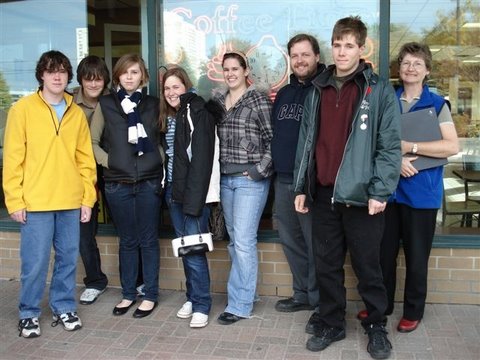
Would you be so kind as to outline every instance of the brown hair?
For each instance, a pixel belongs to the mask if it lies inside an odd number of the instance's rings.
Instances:
[[[315,55],[319,55],[320,53],[320,49],[319,44],[317,40],[314,36],[307,34],[298,34],[296,35],[290,39],[287,45],[288,53],[290,56],[290,51],[293,46],[294,45],[299,42],[306,41],[308,41],[311,45],[313,51]]]
[[[226,52],[223,56],[222,63],[222,67],[226,59],[230,58],[234,58],[238,60],[242,68],[246,70],[249,66],[248,59],[244,53],[240,51],[236,50],[232,50],[233,51]]]
[[[361,20],[360,16],[350,16],[338,20],[335,24],[333,29],[331,41],[332,45],[335,40],[340,40],[346,35],[351,34],[356,38],[356,42],[359,47],[364,46],[366,41],[367,35],[367,29],[365,24]]]
[[[117,61],[113,69],[112,74],[112,84],[115,89],[120,83],[119,79],[121,75],[125,73],[128,69],[128,68],[137,63],[139,64],[142,75],[142,80],[140,84],[140,88],[146,86],[149,80],[149,75],[144,60],[137,54],[125,54]]]
[[[408,42],[403,45],[400,49],[397,59],[398,65],[400,65],[406,55],[409,54],[423,59],[427,70],[431,72],[432,64],[432,54],[430,50],[428,45],[416,42]],[[428,80],[428,74],[423,81],[424,85]]]
[[[163,75],[161,79],[160,105],[160,109],[159,122],[160,131],[164,132],[166,131],[167,117],[176,115],[176,109],[169,105],[166,100],[164,92],[165,90],[164,86],[165,82],[169,77],[174,76],[178,78],[182,82],[185,87],[187,91],[194,87],[188,75],[184,69],[180,67],[176,66],[167,70]]]
[[[78,64],[77,71],[77,82],[82,86],[82,80],[91,80],[102,79],[105,83],[104,87],[106,88],[110,82],[110,78],[109,71],[103,59],[94,55],[90,55],[81,60],[82,61]]]
[[[73,78],[73,73],[71,64],[69,60],[61,51],[52,50],[43,53],[37,63],[35,73],[36,78],[39,83],[41,90],[43,87],[43,81],[42,77],[45,71],[50,71],[52,72],[60,70],[62,67],[68,74],[68,83],[70,83]]]

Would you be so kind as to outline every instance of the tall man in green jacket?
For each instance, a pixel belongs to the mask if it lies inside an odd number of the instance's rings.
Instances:
[[[384,210],[389,197],[395,189],[400,174],[401,154],[399,122],[400,117],[398,104],[392,86],[373,72],[371,66],[361,59],[367,34],[366,25],[357,17],[347,17],[337,21],[332,33],[332,56],[335,63],[313,80],[313,88],[305,101],[304,120],[301,124],[294,176],[295,208],[300,213],[307,213],[311,205],[313,227],[312,231],[317,280],[320,294],[319,311],[319,322],[315,328],[315,335],[308,340],[307,348],[312,351],[321,351],[333,342],[345,338],[345,322],[346,292],[344,284],[344,265],[347,248],[350,252],[351,262],[358,279],[358,290],[367,308],[369,316],[361,322],[369,337],[367,350],[374,359],[389,358],[391,351],[391,345],[387,337],[384,314],[387,304],[386,290],[383,284],[379,258],[381,241],[384,225]]]

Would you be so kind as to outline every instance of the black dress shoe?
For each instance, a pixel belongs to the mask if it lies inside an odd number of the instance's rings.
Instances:
[[[131,304],[126,307],[121,307],[115,306],[113,310],[113,315],[117,315],[117,316],[126,314],[131,307],[137,302],[135,300],[131,302]]]
[[[229,325],[241,320],[246,318],[242,317],[226,312],[224,312],[218,317],[217,322],[220,324],[225,325]]]
[[[275,309],[280,312],[293,312],[305,310],[314,310],[315,307],[309,304],[303,303],[297,301],[293,298],[292,297],[290,298],[277,301],[276,306],[275,304]]]
[[[157,307],[158,303],[159,302],[155,301],[153,307],[149,310],[142,310],[138,308],[134,311],[133,316],[135,318],[142,318],[147,316],[151,314],[156,307]]]

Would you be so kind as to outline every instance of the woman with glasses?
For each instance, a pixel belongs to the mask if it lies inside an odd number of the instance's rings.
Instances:
[[[385,217],[385,227],[381,250],[381,265],[388,298],[387,316],[393,312],[396,281],[397,257],[401,238],[404,251],[406,264],[406,275],[404,295],[403,315],[397,327],[398,332],[410,332],[416,329],[424,314],[427,292],[428,262],[436,225],[437,211],[441,207],[443,192],[443,166],[420,165],[418,161],[421,157],[444,159],[455,154],[459,151],[457,135],[449,108],[444,98],[430,91],[427,81],[432,69],[432,55],[428,45],[413,42],[402,45],[398,56],[399,74],[402,85],[396,90],[402,115],[402,121],[406,121],[405,116],[413,117],[413,125],[428,121],[430,116],[438,126],[439,134],[438,140],[413,142],[402,139],[402,157],[401,176],[397,188],[386,208]],[[357,315],[361,318],[367,315],[365,309]],[[414,133],[418,127],[408,130]],[[403,138],[407,137],[404,131]]]
[[[271,111],[271,103],[267,96],[257,90],[247,81],[250,70],[245,54],[236,51],[224,54],[222,63],[224,79],[227,86],[226,90],[218,95],[217,99],[224,108],[225,114],[218,126],[220,142],[221,198],[227,230],[230,238],[228,249],[232,263],[227,286],[228,302],[226,309],[218,318],[219,324],[228,325],[251,316],[256,290],[258,266],[257,247],[257,232],[261,216],[268,197],[272,167],[270,144],[273,135],[270,117]]]

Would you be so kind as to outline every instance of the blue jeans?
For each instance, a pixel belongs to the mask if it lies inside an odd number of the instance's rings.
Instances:
[[[244,176],[237,176],[221,175],[221,200],[224,212],[225,222],[230,238],[228,249],[232,263],[227,286],[228,296],[228,304],[225,311],[241,317],[249,317],[252,311],[256,290],[258,267],[257,240],[257,232],[262,213],[266,203],[269,191],[270,179],[255,181],[251,180]]]
[[[20,319],[40,316],[41,312],[40,303],[44,292],[49,265],[50,255],[52,244],[55,251],[53,270],[49,295],[49,306],[54,314],[58,314],[76,311],[77,307],[75,298],[76,292],[76,267],[79,250],[79,227],[80,213],[79,209],[71,210],[36,212],[27,212],[27,223],[21,225],[21,242],[20,246],[21,268],[21,283],[19,313]]]
[[[120,239],[119,250],[120,276],[123,298],[132,301],[136,299],[136,282],[138,274],[139,258],[141,255],[143,276],[145,287],[145,300],[154,301],[158,300],[159,261],[160,263],[158,232],[161,199],[158,194],[159,182],[158,178],[130,184],[126,183],[110,182],[105,182],[105,192],[113,220]]]
[[[182,257],[186,281],[186,299],[192,303],[193,312],[199,312],[208,315],[210,311],[212,302],[210,291],[210,281],[208,263],[206,254],[186,256]],[[171,220],[177,237],[184,235],[191,235],[199,233],[199,225],[201,233],[208,232],[208,220],[210,213],[208,206],[204,206],[201,216],[197,218],[185,215],[183,212],[183,205],[172,201],[171,187],[169,183],[166,189],[165,195],[165,199],[169,208]]]

